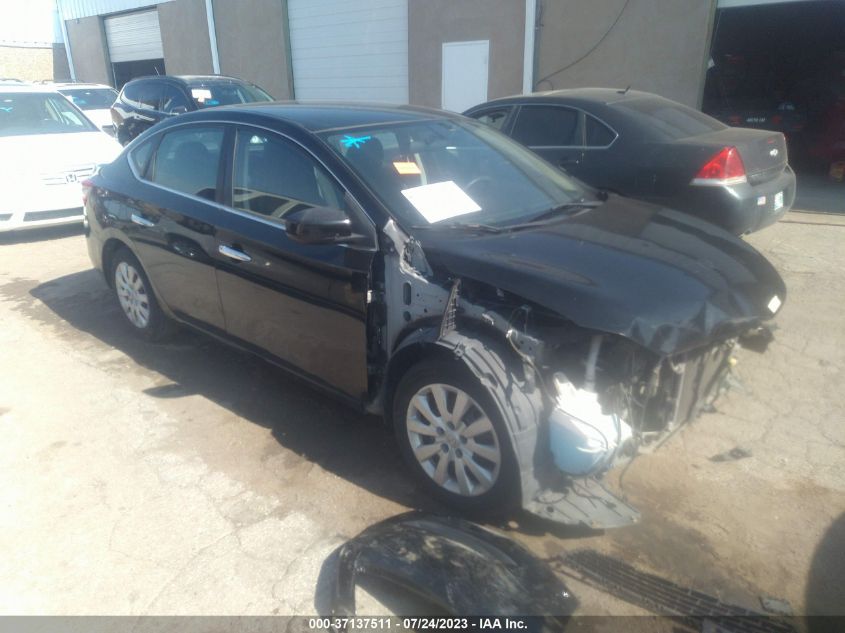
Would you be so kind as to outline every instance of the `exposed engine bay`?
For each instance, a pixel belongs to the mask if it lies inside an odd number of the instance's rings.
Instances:
[[[389,392],[390,368],[410,350],[427,345],[441,346],[466,363],[497,397],[506,419],[510,408],[513,414],[508,424],[521,469],[522,506],[529,511],[561,523],[606,527],[625,525],[639,520],[637,511],[612,495],[598,481],[601,475],[640,452],[654,448],[684,424],[712,408],[730,370],[732,350],[743,335],[754,336],[764,349],[768,334],[757,327],[673,354],[661,355],[626,337],[579,326],[553,311],[489,283],[453,275],[439,275],[428,262],[420,244],[389,222],[385,230],[395,245],[384,263],[383,282],[376,284],[373,303],[382,309],[373,310],[371,359],[377,391],[373,395],[373,409],[384,411],[383,396]]]

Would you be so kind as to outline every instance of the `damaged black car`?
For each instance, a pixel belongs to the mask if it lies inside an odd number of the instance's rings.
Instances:
[[[166,335],[177,321],[262,356],[362,410],[383,415],[394,425],[399,448],[423,487],[460,509],[505,512],[518,507],[562,523],[607,527],[635,522],[638,513],[604,489],[596,478],[644,448],[655,445],[713,404],[729,371],[733,347],[744,342],[763,350],[770,337],[766,325],[785,301],[785,285],[771,264],[748,244],[716,226],[675,211],[594,190],[563,173],[494,129],[460,116],[423,108],[350,105],[251,104],[188,114],[154,127],[128,146],[121,156],[84,184],[87,240],[90,257],[112,288],[129,326],[150,341]]]

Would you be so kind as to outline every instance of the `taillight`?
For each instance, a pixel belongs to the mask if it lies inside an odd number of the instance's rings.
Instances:
[[[747,182],[746,171],[738,151],[735,147],[725,147],[709,160],[699,171],[690,184],[710,186],[735,185]]]
[[[83,205],[87,204],[87,200],[91,190],[94,186],[93,181],[89,179],[86,179],[81,182],[82,191],[82,195]]]
[[[734,126],[740,126],[742,122],[741,117],[738,115],[730,115],[728,118],[729,125]]]
[[[782,121],[782,116],[778,114],[771,116],[771,123],[775,125],[780,125]]]

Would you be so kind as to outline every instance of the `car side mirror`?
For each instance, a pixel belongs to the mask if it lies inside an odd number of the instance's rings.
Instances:
[[[293,240],[305,244],[333,244],[358,242],[362,237],[353,233],[353,224],[348,214],[342,210],[331,207],[307,207],[287,213],[283,219],[288,236]]]

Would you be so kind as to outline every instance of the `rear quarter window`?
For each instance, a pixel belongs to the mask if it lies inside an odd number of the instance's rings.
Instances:
[[[473,114],[472,117],[481,122],[495,129],[501,130],[510,112],[510,108],[500,108],[502,109],[490,110],[480,113]]]
[[[153,152],[155,139],[150,139],[132,150],[128,155],[128,159],[135,172],[140,178],[145,179]]]
[[[140,86],[137,84],[132,84],[124,87],[122,95],[122,99],[128,104],[136,107],[139,105],[140,91]]]
[[[698,111],[678,103],[663,99],[634,99],[613,104],[613,106],[636,120],[647,131],[664,140],[680,139],[725,129],[725,125],[713,118]]]

